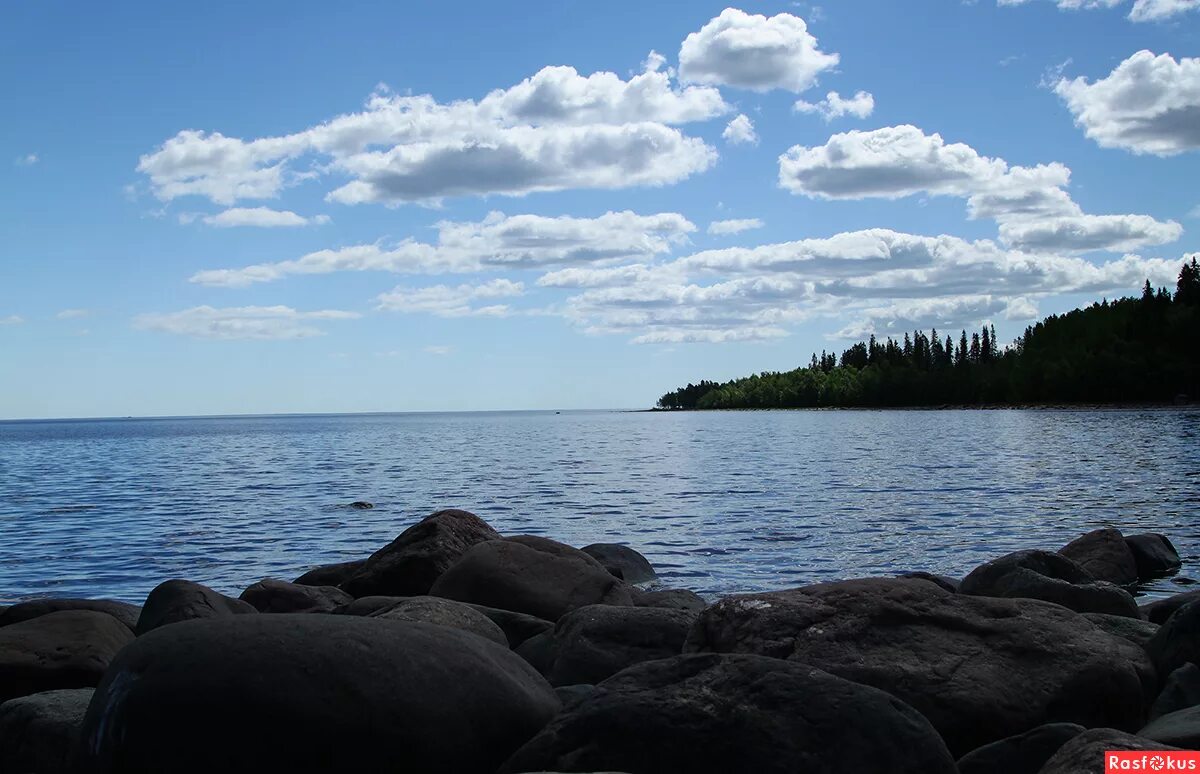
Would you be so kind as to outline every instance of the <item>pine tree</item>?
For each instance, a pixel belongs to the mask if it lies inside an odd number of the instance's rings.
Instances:
[[[987,327],[982,328],[982,338],[980,352],[980,359],[985,362],[990,362],[992,353],[991,339],[989,331]]]
[[[1190,264],[1185,262],[1179,274],[1175,299],[1176,303],[1188,306],[1200,305],[1200,267],[1197,263],[1197,258],[1193,257]]]

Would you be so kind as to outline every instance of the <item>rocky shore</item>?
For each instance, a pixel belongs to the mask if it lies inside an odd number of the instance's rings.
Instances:
[[[650,562],[628,546],[600,544],[577,549],[540,536],[502,536],[470,512],[451,510],[432,513],[364,560],[314,568],[292,582],[265,578],[234,599],[188,580],[167,580],[139,606],[104,600],[40,599],[0,609],[0,771],[9,774],[106,774],[252,772],[431,772],[497,774],[536,772],[895,774],[1079,774],[1104,771],[1101,751],[1200,748],[1200,590],[1139,606],[1130,592],[1140,582],[1177,571],[1180,558],[1165,536],[1096,529],[1057,550],[1025,550],[994,559],[959,580],[915,571],[902,577],[857,579],[707,602],[689,590],[660,587]]]

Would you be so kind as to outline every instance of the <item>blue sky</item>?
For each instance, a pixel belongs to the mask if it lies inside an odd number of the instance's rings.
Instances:
[[[843,1],[835,3],[528,3],[269,3],[149,4],[7,3],[0,12],[0,181],[0,418],[233,413],[643,407],[679,383],[794,367],[860,337],[935,326],[944,331],[991,322],[1007,341],[1035,318],[1172,279],[1200,224],[1200,3],[1195,0]]]

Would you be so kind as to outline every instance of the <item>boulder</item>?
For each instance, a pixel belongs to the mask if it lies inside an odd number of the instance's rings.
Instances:
[[[162,626],[187,620],[256,613],[256,609],[247,602],[225,596],[203,585],[185,580],[168,580],[151,591],[143,605],[135,631],[140,636]]]
[[[1145,647],[1160,675],[1169,675],[1187,662],[1200,663],[1200,602],[1192,602],[1180,608],[1166,620]]]
[[[405,598],[388,607],[371,613],[369,617],[392,621],[420,622],[439,625],[470,632],[508,648],[509,642],[503,631],[488,617],[464,604],[441,598],[425,596]]]
[[[1127,586],[1137,583],[1139,575],[1135,558],[1120,530],[1113,528],[1102,528],[1087,533],[1072,541],[1059,550],[1059,554],[1070,559],[1080,566],[1095,579],[1109,582],[1121,586]]]
[[[362,566],[340,585],[354,597],[381,595],[396,596],[416,596],[427,595],[435,581],[471,547],[485,541],[499,539],[500,535],[479,517],[467,511],[451,509],[435,512],[402,532],[395,540],[369,557]]]
[[[514,649],[515,653],[521,657],[543,676],[550,674],[557,656],[557,644],[552,630],[531,637]]]
[[[633,586],[630,590],[634,605],[640,607],[647,607],[685,610],[698,612],[707,606],[707,602],[696,593],[685,589],[661,589],[646,591]]]
[[[633,605],[627,585],[607,572],[591,557],[576,549],[547,540],[501,539],[477,544],[435,582],[429,594],[457,600],[525,613],[554,622],[567,612],[591,604]]]
[[[534,616],[525,614],[477,604],[465,603],[470,607],[486,616],[504,631],[510,646],[515,649],[519,645],[532,637],[553,629],[554,623]]]
[[[32,600],[16,604],[0,613],[0,627],[31,619],[48,613],[69,610],[90,610],[105,613],[112,616],[132,630],[136,627],[137,620],[140,614],[140,608],[131,604],[110,600],[56,598]]]
[[[300,585],[321,586],[339,586],[364,565],[367,560],[361,559],[351,561],[314,567],[294,580],[293,583]]]
[[[937,585],[948,592],[957,593],[961,582],[959,579],[953,578],[948,576],[935,574],[924,571],[912,571],[903,573],[897,577],[919,579],[928,581]]]
[[[1134,558],[1138,576],[1144,581],[1170,574],[1179,569],[1182,563],[1176,548],[1166,536],[1156,533],[1144,533],[1125,537],[1125,541]]]
[[[1170,673],[1148,712],[1148,720],[1152,721],[1158,717],[1191,707],[1200,705],[1200,668],[1190,662],[1182,665]]]
[[[349,504],[350,508],[358,510],[369,510],[375,507],[373,503],[366,501],[355,501]]]
[[[347,604],[336,609],[333,613],[341,615],[369,616],[379,611],[389,608],[402,601],[413,598],[404,596],[368,596],[358,598]]]
[[[681,656],[636,665],[601,683],[591,695],[565,709],[501,768],[500,773],[548,771],[622,771],[661,774],[727,774],[734,771],[761,774],[955,774],[955,764],[937,734],[922,715],[886,693],[794,663],[759,656],[706,654]]]
[[[561,706],[551,687],[516,655],[480,637],[447,627],[349,616],[284,614],[211,618],[164,627],[140,638],[120,654],[98,688],[82,727],[78,774],[204,773],[376,771],[491,773],[514,751],[542,728]]]
[[[1009,554],[980,566],[965,577],[959,587],[959,593],[974,596],[1039,599],[1055,603],[1077,612],[1093,612],[1139,618],[1138,608],[1131,595],[1124,590],[1108,582],[1096,581],[1080,566],[1064,556],[1046,551],[1026,550]]]
[[[1098,613],[1087,613],[1082,615],[1103,630],[1112,635],[1120,637],[1140,646],[1145,646],[1158,630],[1159,626],[1151,622],[1136,618]]]
[[[79,730],[94,689],[89,688],[48,691],[10,700],[0,705],[0,771],[16,774],[68,774],[71,751],[79,735]]]
[[[630,584],[644,583],[655,580],[657,575],[651,564],[642,554],[626,545],[598,543],[583,547],[581,551],[595,558],[610,573]]]
[[[1153,720],[1138,732],[1139,736],[1179,748],[1192,750],[1200,749],[1200,706],[1194,706],[1163,715]]]
[[[244,590],[239,598],[250,604],[260,613],[297,613],[306,612],[327,613],[354,601],[353,597],[336,587],[296,584],[274,579],[265,579]]]
[[[1200,590],[1185,592],[1144,604],[1139,607],[1140,617],[1160,625],[1165,623],[1177,610],[1194,601],[1200,601]]]
[[[577,684],[579,685],[560,686],[555,688],[555,692],[561,702],[564,709],[570,708],[581,701],[591,696],[596,691],[596,686],[591,684]]]
[[[96,685],[119,650],[135,638],[129,628],[108,614],[89,610],[66,610],[48,614],[0,628],[0,703],[17,697],[55,689],[91,687]]]
[[[1055,753],[1041,770],[1040,774],[1105,774],[1106,770],[1104,752],[1111,751],[1171,750],[1176,748],[1165,747],[1161,743],[1110,728],[1093,728],[1082,733],[1067,742]]]
[[[1156,676],[1144,650],[1123,639],[1110,636],[1085,619],[1057,605],[1029,599],[999,599],[948,593],[930,582],[910,579],[868,579],[821,584],[788,591],[731,597],[704,609],[690,632],[685,652],[741,652],[794,660],[861,683],[889,691],[928,717],[956,756],[1049,722],[1072,722],[1087,726],[1110,725],[1138,729]]]
[[[1042,767],[1063,745],[1085,730],[1083,726],[1070,723],[1051,723],[1036,728],[1019,735],[988,744],[969,753],[958,761],[959,774],[1038,774]]]
[[[575,610],[560,618],[553,632],[554,648],[553,663],[545,674],[552,685],[596,684],[624,669],[638,663],[680,655],[689,630],[697,614],[689,611],[655,608],[619,607],[604,605],[590,605]]]

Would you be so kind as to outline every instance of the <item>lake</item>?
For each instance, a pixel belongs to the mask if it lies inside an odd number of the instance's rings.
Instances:
[[[181,576],[232,594],[266,576],[291,579],[313,565],[365,557],[432,510],[457,506],[476,512],[503,533],[545,535],[578,546],[593,542],[626,542],[648,556],[668,585],[684,586],[710,596],[919,569],[958,575],[995,556],[1021,548],[1053,549],[1101,524],[1168,534],[1185,558],[1182,573],[1146,588],[1152,596],[1176,592],[1200,571],[1200,410],[1127,410],[640,412],[520,412],[1,422],[0,427],[0,603],[33,596],[106,596],[139,603],[159,581]],[[375,503],[373,511],[348,508],[355,499]]]

